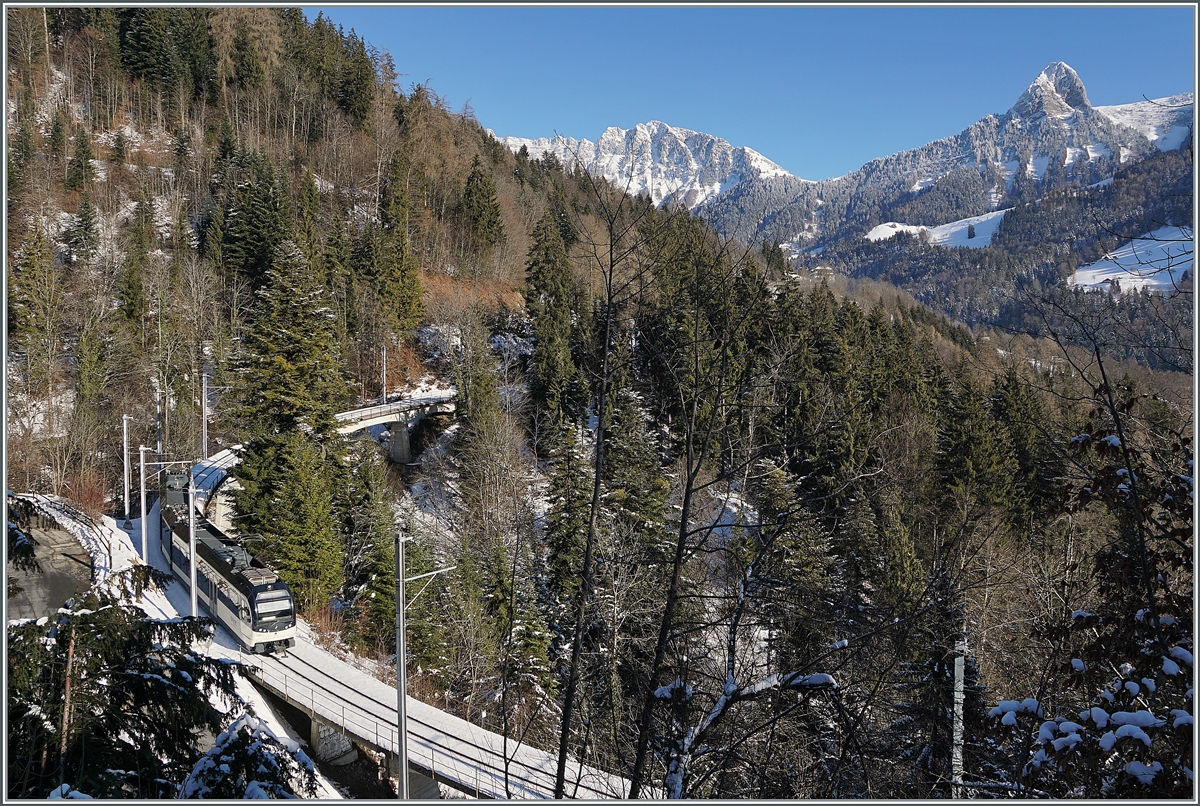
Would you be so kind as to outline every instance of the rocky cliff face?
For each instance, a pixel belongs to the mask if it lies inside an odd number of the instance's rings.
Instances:
[[[945,189],[946,184],[974,187],[954,205],[943,205],[945,221],[921,221],[934,226],[1012,204],[1015,198],[1038,194],[1069,181],[1088,183],[1106,179],[1123,165],[1164,147],[1177,147],[1190,138],[1192,111],[1190,94],[1154,102],[1099,109],[1090,105],[1084,84],[1072,68],[1059,61],[1041,72],[1005,114],[986,116],[957,135],[876,160],[847,175],[803,186],[785,181],[755,179],[709,200],[700,211],[725,229],[747,237],[757,235],[802,244],[815,238],[831,236],[846,228],[865,231],[884,219],[888,210]],[[963,182],[966,171],[977,171],[981,182]]]

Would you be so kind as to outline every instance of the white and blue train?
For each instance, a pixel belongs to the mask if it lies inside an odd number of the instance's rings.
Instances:
[[[295,646],[296,616],[293,597],[288,587],[271,568],[250,554],[245,547],[228,537],[198,512],[195,527],[197,562],[197,598],[204,608],[250,652],[264,653]],[[188,478],[185,472],[167,472],[160,508],[168,528],[162,531],[160,549],[175,575],[187,586],[190,582],[189,521],[188,516]]]

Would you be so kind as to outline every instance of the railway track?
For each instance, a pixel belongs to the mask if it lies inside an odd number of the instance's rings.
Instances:
[[[408,701],[408,759],[431,777],[470,795],[493,798],[547,798],[553,795],[557,756],[497,735],[410,697]],[[343,663],[302,640],[286,654],[253,658],[247,662],[259,668],[254,677],[285,699],[369,745],[389,753],[396,753],[396,690]],[[567,794],[576,798],[607,799],[622,796],[628,787],[621,778],[576,763],[569,766]]]

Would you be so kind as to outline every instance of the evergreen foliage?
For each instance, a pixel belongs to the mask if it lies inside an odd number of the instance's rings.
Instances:
[[[531,361],[531,393],[535,405],[553,418],[563,419],[571,414],[571,401],[577,397],[578,371],[574,364],[570,348],[572,311],[577,298],[570,266],[558,227],[551,213],[547,213],[535,227],[526,270],[526,307],[531,317],[534,346]]]
[[[44,798],[65,783],[91,797],[144,798],[175,797],[178,786],[199,759],[198,735],[201,730],[219,732],[224,717],[211,700],[234,702],[234,665],[191,651],[192,641],[206,639],[212,628],[206,620],[149,618],[141,608],[120,598],[120,591],[93,589],[46,624],[27,622],[8,629],[8,797]],[[127,580],[134,589],[167,582],[160,574],[144,569]]]
[[[91,164],[94,154],[91,143],[91,135],[86,129],[80,128],[75,137],[75,147],[71,158],[68,163],[65,186],[69,190],[82,190],[91,180],[95,174],[95,167]]]
[[[328,440],[334,432],[334,413],[346,395],[334,333],[332,313],[326,303],[326,287],[308,272],[307,262],[295,243],[286,239],[276,248],[270,268],[264,272],[263,284],[256,293],[257,304],[236,364],[240,400],[239,413],[249,433],[284,434],[303,427],[316,440]]]
[[[490,170],[484,167],[477,154],[472,163],[463,194],[460,211],[464,227],[474,249],[485,253],[504,239],[504,227],[494,181]]]
[[[395,614],[394,533],[406,534],[408,575],[456,566],[409,588],[411,693],[519,743],[550,748],[670,794],[726,798],[941,797],[955,794],[949,778],[954,639],[968,635],[965,783],[975,795],[1182,796],[1191,790],[1191,429],[1191,335],[1190,277],[1175,295],[1087,293],[1062,283],[1075,269],[1155,227],[1192,220],[1192,163],[1187,151],[1068,165],[1065,144],[1039,179],[1017,178],[993,162],[922,174],[938,155],[883,160],[844,181],[761,180],[706,208],[710,222],[735,211],[819,239],[793,259],[778,240],[746,248],[683,210],[658,209],[555,159],[508,153],[465,109],[455,115],[427,84],[398,91],[396,64],[356,35],[299,9],[10,9],[32,47],[9,52],[16,115],[10,117],[8,465],[30,489],[67,494],[102,510],[118,498],[122,414],[142,444],[155,444],[160,402],[164,454],[190,457],[198,444],[200,377],[213,377],[212,442],[240,445],[234,524],[250,548],[275,564],[308,614],[329,608],[353,650],[391,657]],[[220,732],[201,698],[128,696],[132,732],[120,733],[99,690],[119,644],[147,692],[203,661],[177,653],[199,628],[67,607],[52,626],[10,625],[10,795],[147,796],[193,794],[304,794],[304,772],[249,715],[230,727],[207,759],[194,746],[193,727]],[[454,424],[429,417],[413,435],[424,458],[391,474],[374,443],[345,444],[333,413],[376,400],[384,343],[392,390],[428,373],[457,386]],[[917,237],[865,242],[862,229],[889,218],[935,224],[1012,204],[987,248],[948,249]],[[1150,743],[1101,727],[1093,707],[1112,715],[1151,709]],[[60,773],[64,681],[84,682]],[[120,169],[89,176],[93,147],[103,142]],[[1007,697],[1038,699],[1037,708],[986,710]],[[149,131],[175,132],[171,151],[145,145]],[[169,748],[145,739],[161,715]],[[89,736],[113,736],[125,759]],[[767,215],[781,197],[798,204]]]

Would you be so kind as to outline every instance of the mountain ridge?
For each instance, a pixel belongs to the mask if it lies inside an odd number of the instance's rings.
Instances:
[[[849,227],[865,231],[880,223],[888,209],[911,204],[924,195],[927,220],[913,220],[914,224],[936,225],[990,211],[1068,182],[1088,184],[1111,177],[1118,167],[1159,150],[1172,150],[1190,143],[1193,95],[1188,93],[1129,104],[1093,107],[1078,73],[1064,62],[1053,62],[1038,74],[1007,112],[987,115],[959,132],[919,147],[879,157],[842,176],[816,181],[794,176],[751,148],[734,146],[718,137],[654,121],[626,130],[611,126],[595,143],[561,136],[535,139],[508,137],[499,139],[515,152],[524,146],[532,158],[549,152],[568,164],[578,156],[585,168],[637,194],[648,193],[655,204],[681,204],[703,216],[721,231],[746,238],[759,236],[793,244],[798,248]],[[938,220],[933,208],[943,212],[946,220]],[[958,202],[938,201],[939,195]]]

